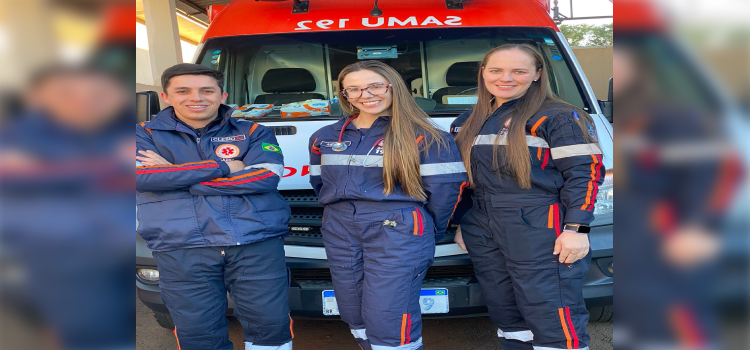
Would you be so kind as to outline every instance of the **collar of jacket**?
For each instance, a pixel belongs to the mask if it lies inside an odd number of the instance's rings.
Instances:
[[[148,123],[148,128],[154,130],[159,130],[176,131],[178,127],[179,123],[174,114],[174,108],[170,106],[164,109],[157,114],[157,116]],[[219,109],[218,114],[219,116],[223,116],[220,125],[222,126],[231,118],[232,108],[222,104]]]
[[[335,131],[340,131],[343,127],[343,126],[350,117],[345,117],[338,121],[337,123],[333,124],[333,127]],[[386,123],[387,124],[390,120],[391,116],[380,116],[375,121],[370,128],[372,128],[377,127],[380,122],[382,121]],[[357,130],[357,128],[351,123],[349,123],[348,127],[347,125],[347,130]]]
[[[500,113],[508,110],[515,106],[521,98],[516,98],[518,99],[511,100],[504,103],[498,108],[495,109],[493,113],[494,114]]]

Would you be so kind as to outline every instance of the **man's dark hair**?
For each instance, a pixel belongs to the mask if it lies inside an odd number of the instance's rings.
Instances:
[[[198,64],[182,63],[173,66],[165,70],[161,77],[161,82],[163,90],[166,93],[170,83],[171,78],[184,75],[203,75],[213,77],[216,81],[222,93],[223,91],[224,79],[224,73]]]

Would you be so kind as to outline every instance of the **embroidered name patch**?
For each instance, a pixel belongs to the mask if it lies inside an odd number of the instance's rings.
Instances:
[[[247,140],[245,135],[236,135],[238,136],[220,137],[212,137],[211,140],[213,142],[235,142]]]
[[[229,158],[235,158],[239,156],[240,152],[240,148],[234,145],[230,144],[223,144],[217,148],[215,152],[218,157],[226,159]]]
[[[320,147],[325,147],[330,148],[337,142],[333,141],[323,141],[320,143]],[[343,141],[343,143],[347,146],[351,146],[351,141]]]

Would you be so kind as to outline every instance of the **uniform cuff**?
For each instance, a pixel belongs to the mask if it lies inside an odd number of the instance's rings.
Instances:
[[[219,167],[222,173],[221,177],[222,176],[225,176],[230,174],[231,171],[229,167],[226,163],[227,162],[219,161],[218,160]]]
[[[572,209],[568,208],[564,221],[564,223],[588,225],[594,220],[594,215],[592,211],[583,210],[579,209]]]

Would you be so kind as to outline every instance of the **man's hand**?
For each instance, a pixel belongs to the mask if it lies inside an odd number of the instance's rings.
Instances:
[[[140,161],[143,164],[147,166],[166,165],[173,165],[166,160],[157,153],[153,151],[149,150],[144,151],[137,151],[142,156],[136,156],[136,160]]]
[[[586,234],[581,234],[573,232],[564,231],[558,238],[556,242],[553,254],[559,256],[559,263],[571,264],[585,257],[589,252],[590,247],[589,238]]]
[[[463,240],[461,228],[462,227],[458,226],[455,236],[454,241],[462,250],[467,251],[464,240]]]
[[[247,166],[241,161],[237,160],[233,160],[233,161],[226,162],[230,169],[230,174],[238,172],[243,170]]]

